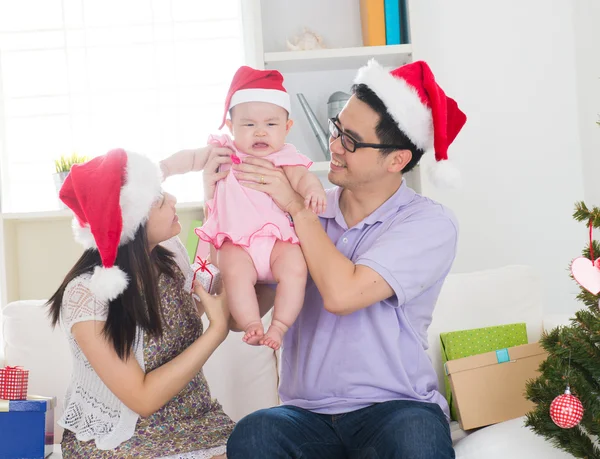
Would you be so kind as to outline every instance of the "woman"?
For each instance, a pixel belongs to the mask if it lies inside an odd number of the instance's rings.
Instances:
[[[161,164],[162,175],[157,165],[142,156],[121,150],[115,150],[72,169],[60,192],[60,198],[75,213],[74,226],[76,237],[87,249],[68,274],[49,302],[53,325],[60,323],[68,339],[73,356],[73,375],[65,401],[65,411],[58,423],[65,428],[61,449],[65,458],[175,457],[180,458],[224,458],[226,440],[234,424],[211,396],[201,368],[227,335],[229,317],[224,296],[211,296],[197,283],[193,289],[202,301],[197,304],[183,286],[190,269],[185,250],[177,236],[181,229],[175,210],[176,198],[160,190],[163,176],[203,168],[210,157],[213,170],[221,152],[207,149],[180,152]],[[200,316],[206,311],[210,326],[204,332]]]

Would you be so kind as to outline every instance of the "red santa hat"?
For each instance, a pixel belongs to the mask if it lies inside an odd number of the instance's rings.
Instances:
[[[220,129],[224,126],[228,111],[236,105],[247,102],[268,102],[282,107],[290,113],[291,104],[289,95],[283,85],[283,77],[280,72],[273,70],[259,70],[246,66],[242,66],[237,71],[234,76],[226,97],[223,118]]]
[[[359,70],[354,82],[368,86],[384,103],[388,112],[395,121],[400,129],[419,149],[428,150],[434,147],[436,163],[431,171],[433,182],[437,185],[456,186],[460,180],[460,174],[448,160],[448,147],[454,140],[466,122],[466,116],[458,107],[456,101],[447,96],[437,83],[429,66],[423,60],[407,64],[389,72],[373,59]]]
[[[128,276],[115,263],[118,247],[132,240],[139,227],[146,222],[152,205],[161,197],[161,187],[162,177],[159,166],[144,156],[121,149],[115,149],[102,156],[97,157],[85,163],[74,164],[59,193],[60,199],[74,212],[73,227],[75,239],[87,249],[93,248],[99,251],[103,266],[97,266],[92,275],[90,289],[95,296],[102,301],[110,301],[118,297],[128,286]]]

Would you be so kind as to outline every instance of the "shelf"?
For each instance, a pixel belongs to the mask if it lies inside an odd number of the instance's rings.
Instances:
[[[356,69],[365,64],[372,57],[385,67],[402,65],[410,61],[413,47],[409,44],[398,45],[329,49],[301,51],[270,52],[264,53],[264,60],[265,68],[271,68],[286,72],[298,72],[328,70]]]
[[[14,221],[19,220],[58,220],[72,218],[73,214],[70,209],[62,209],[55,208],[51,209],[42,209],[31,211],[3,212],[1,216],[3,220],[10,220]],[[204,202],[196,201],[194,202],[179,202],[175,205],[178,211],[185,210],[202,210]]]

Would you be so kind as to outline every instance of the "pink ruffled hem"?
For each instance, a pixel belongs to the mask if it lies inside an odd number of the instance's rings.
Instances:
[[[211,236],[201,227],[195,229],[196,235],[202,240],[211,244],[218,250],[226,241],[230,241],[235,245],[244,247],[248,247],[252,244],[253,240],[259,237],[273,237],[284,242],[287,242],[299,245],[300,242],[295,232],[286,237],[284,237],[280,228],[276,225],[272,223],[266,223],[264,226],[249,235],[237,235],[230,233],[220,231]]]

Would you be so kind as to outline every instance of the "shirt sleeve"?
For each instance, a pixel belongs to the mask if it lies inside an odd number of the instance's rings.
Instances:
[[[63,325],[67,333],[71,335],[71,329],[74,324],[86,321],[106,321],[108,314],[108,303],[100,301],[94,296],[90,290],[90,275],[83,275],[78,277],[69,283],[66,288],[63,297],[61,313]]]
[[[455,258],[458,235],[457,226],[453,217],[442,212],[436,215],[421,217],[415,215],[406,220],[395,221],[381,232],[381,234],[367,251],[359,256],[355,263],[369,267],[381,275],[394,291],[396,297],[390,299],[392,306],[397,307],[402,306],[415,298],[441,280],[447,275]]]

